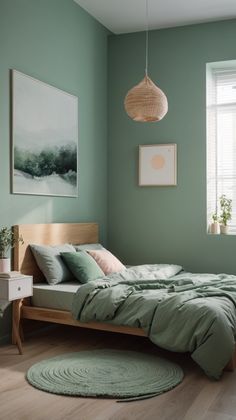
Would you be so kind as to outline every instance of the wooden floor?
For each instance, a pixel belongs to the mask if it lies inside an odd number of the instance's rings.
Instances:
[[[201,419],[208,420],[231,420],[236,419],[236,372],[232,373],[228,372],[223,375],[222,381],[214,382],[209,380],[187,355],[178,355],[162,351],[152,344],[145,338],[128,336],[60,326],[52,330],[29,337],[24,344],[24,356],[18,355],[16,347],[8,345],[0,347],[0,420],[134,420],[197,420]],[[185,374],[185,379],[178,387],[157,397],[141,401],[125,403],[118,403],[114,400],[70,397],[66,397],[49,394],[35,389],[26,382],[24,375],[28,368],[37,361],[66,352],[98,348],[108,348],[127,349],[156,354],[177,362],[183,367]]]

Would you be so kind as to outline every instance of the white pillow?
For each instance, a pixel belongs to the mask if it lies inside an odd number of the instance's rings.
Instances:
[[[85,244],[73,245],[76,251],[78,252],[78,251],[95,250],[105,250],[105,248],[99,243],[88,243],[90,244]]]

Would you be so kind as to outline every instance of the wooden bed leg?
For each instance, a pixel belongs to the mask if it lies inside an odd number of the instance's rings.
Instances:
[[[24,334],[23,329],[21,321],[19,327],[19,331],[20,337],[22,342],[24,342]]]
[[[228,363],[225,367],[224,370],[227,371],[231,371],[231,372],[235,370],[236,366],[236,346],[235,349],[231,359],[230,359]]]
[[[13,306],[12,323],[12,344],[16,344],[18,348],[20,354],[23,354],[22,347],[20,332],[21,309],[23,300],[21,299],[20,299],[13,302]]]

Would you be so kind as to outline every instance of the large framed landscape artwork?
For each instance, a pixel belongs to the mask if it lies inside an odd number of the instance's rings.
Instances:
[[[12,178],[12,192],[19,194],[29,194],[78,197],[78,98],[63,91],[15,70],[12,70],[12,167],[13,171]]]

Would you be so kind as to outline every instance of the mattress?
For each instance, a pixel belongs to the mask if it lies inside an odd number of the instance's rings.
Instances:
[[[68,282],[66,283],[62,283],[54,285],[50,285],[45,283],[38,283],[33,285],[33,295],[31,299],[32,305],[38,307],[42,307],[47,308],[64,310],[71,311],[73,298],[76,292],[82,285],[77,282]]]

